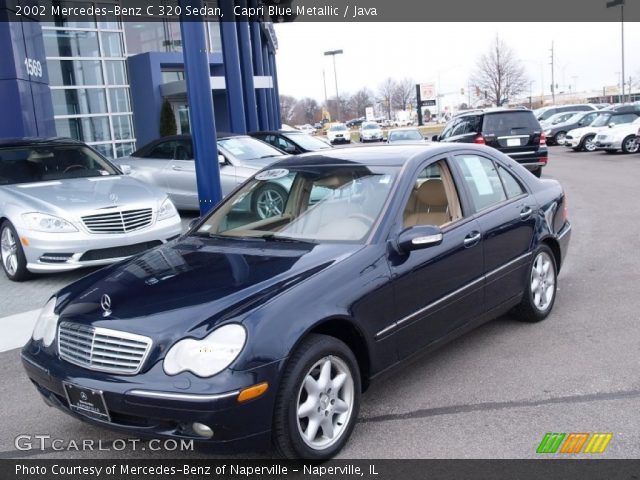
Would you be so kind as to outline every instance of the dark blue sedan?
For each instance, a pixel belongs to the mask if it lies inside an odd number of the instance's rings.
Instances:
[[[27,373],[46,402],[91,423],[136,434],[203,440],[219,446],[254,448],[271,443],[282,456],[318,459],[332,457],[345,445],[357,420],[361,395],[374,378],[419,353],[431,350],[475,327],[513,309],[522,321],[538,322],[550,315],[555,299],[558,272],[566,256],[571,232],[563,189],[556,180],[540,180],[505,155],[488,147],[462,144],[361,147],[298,156],[273,164],[247,181],[179,239],[88,276],[61,290],[45,306],[22,357]],[[241,207],[244,197],[272,182],[289,185],[284,209],[265,219]]]

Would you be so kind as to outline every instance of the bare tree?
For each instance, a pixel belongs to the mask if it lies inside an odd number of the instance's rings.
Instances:
[[[393,105],[395,110],[404,110],[408,108],[410,104],[414,104],[416,100],[416,90],[415,83],[412,79],[405,77],[405,78],[397,82],[393,91]]]
[[[378,100],[381,104],[389,119],[393,118],[392,117],[391,113],[393,105],[394,92],[396,88],[396,83],[394,79],[389,77],[380,84],[378,91]]]
[[[356,117],[364,117],[366,113],[366,108],[372,106],[374,101],[372,92],[368,88],[364,87],[359,90],[351,97],[350,104],[350,109]]]
[[[294,114],[293,116],[296,124],[314,123],[316,118],[320,116],[320,108],[316,100],[309,97],[305,97],[297,102],[293,110]]]
[[[297,101],[294,97],[287,95],[280,95],[279,98],[280,104],[281,118],[281,122],[287,124],[293,123],[294,109],[296,105]]]
[[[514,97],[526,90],[528,86],[528,79],[524,68],[521,63],[516,57],[514,51],[502,40],[497,36],[487,53],[483,55],[479,60],[472,80],[473,84],[478,86],[487,99],[499,107],[510,98]]]

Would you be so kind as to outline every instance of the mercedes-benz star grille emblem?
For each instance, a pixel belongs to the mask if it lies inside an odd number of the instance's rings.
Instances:
[[[101,306],[103,310],[103,317],[107,317],[111,315],[112,311],[111,310],[111,306],[112,304],[110,296],[106,294],[103,294],[101,300]]]

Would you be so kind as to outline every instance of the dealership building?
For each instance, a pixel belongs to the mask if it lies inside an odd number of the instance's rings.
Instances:
[[[82,140],[106,156],[114,158],[124,156],[159,136],[160,114],[164,100],[170,102],[179,133],[190,133],[190,127],[180,22],[141,17],[133,21],[114,16],[71,18],[59,16],[42,20],[17,15],[7,0],[0,0],[0,44],[4,48],[0,60],[0,137],[61,136]],[[280,128],[280,118],[275,57],[278,42],[271,22],[219,22],[217,17],[204,19],[211,88],[217,130],[241,133],[252,130]],[[243,1],[235,0],[220,0],[220,7],[223,13]],[[99,2],[81,2],[84,7],[110,5],[107,0]],[[79,1],[59,1],[60,5],[78,5]]]

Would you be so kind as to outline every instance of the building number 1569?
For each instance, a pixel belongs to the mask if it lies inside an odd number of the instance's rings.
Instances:
[[[29,76],[39,77],[43,77],[42,65],[40,61],[29,58],[25,58],[24,62],[27,72]]]

